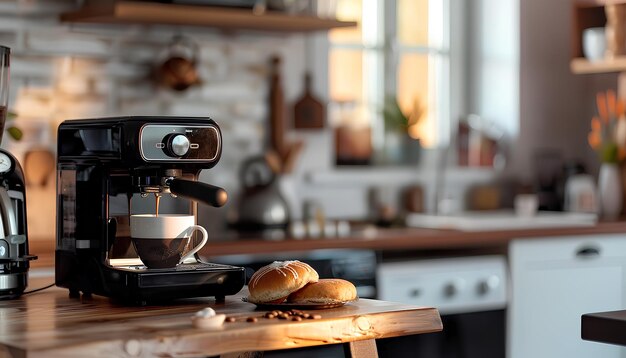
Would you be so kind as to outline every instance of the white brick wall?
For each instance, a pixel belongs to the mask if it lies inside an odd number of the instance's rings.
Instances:
[[[284,81],[287,102],[299,95],[303,70],[302,52],[303,40],[299,35],[241,33],[225,35],[210,28],[162,26],[132,26],[63,24],[58,21],[58,15],[77,6],[78,1],[46,0],[0,0],[0,44],[12,47],[10,108],[19,114],[17,121],[25,130],[25,138],[20,144],[7,139],[2,144],[22,159],[26,151],[34,147],[55,148],[55,127],[64,119],[124,115],[159,115],[210,116],[220,124],[224,135],[223,158],[217,168],[202,177],[235,192],[238,188],[237,173],[239,163],[246,157],[263,152],[267,122],[267,82],[269,58],[274,54],[282,55],[284,63]],[[184,34],[199,45],[199,70],[203,84],[180,93],[157,87],[152,75],[155,67],[166,58],[168,45],[176,34]],[[33,220],[31,237],[49,237],[54,218]],[[45,190],[40,188],[29,190],[29,202],[53,202],[54,182]],[[45,215],[51,209],[29,204],[29,216]]]
[[[327,41],[323,34],[310,36],[317,58],[305,59],[305,36],[246,32],[225,34],[214,29],[198,27],[126,25],[84,25],[59,23],[58,14],[76,7],[78,0],[0,0],[0,44],[12,47],[11,108],[19,114],[18,123],[27,133],[21,144],[5,139],[2,144],[20,158],[29,148],[42,146],[54,150],[56,127],[64,119],[124,115],[163,115],[210,116],[220,124],[224,137],[223,160],[213,169],[202,173],[201,180],[225,187],[233,200],[224,209],[200,208],[201,224],[219,226],[228,212],[234,210],[237,199],[239,165],[245,157],[262,153],[266,144],[269,58],[277,53],[283,60],[283,87],[288,108],[300,96],[305,65],[315,75],[314,92],[323,98],[327,95]],[[367,215],[367,190],[372,184],[367,175],[357,172],[358,180],[345,187],[307,180],[308,173],[333,172],[333,139],[331,130],[290,132],[289,139],[303,138],[305,146],[290,181],[297,196],[293,209],[295,218],[302,212],[297,199],[316,199],[330,216],[356,218]],[[176,34],[184,34],[199,44],[199,69],[203,84],[180,93],[157,87],[152,76],[154,68],[165,59],[167,46]],[[30,223],[31,238],[50,238],[54,224],[54,180],[49,180],[47,188],[29,188],[28,201],[39,205],[28,205],[29,215],[38,218]],[[396,180],[387,185],[404,185],[412,181],[410,176],[404,181]]]

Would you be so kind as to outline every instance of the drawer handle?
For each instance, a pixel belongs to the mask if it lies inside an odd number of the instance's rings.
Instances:
[[[589,246],[585,246],[577,250],[576,255],[577,257],[584,258],[599,256],[600,254],[600,249],[596,247]]]

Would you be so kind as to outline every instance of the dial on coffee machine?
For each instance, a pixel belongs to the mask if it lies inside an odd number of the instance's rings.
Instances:
[[[197,254],[190,260],[171,268],[146,268],[130,247],[130,253],[115,247],[129,243],[129,217],[133,214],[144,214],[139,207],[147,201],[156,212],[155,199],[170,196],[180,214],[197,215],[197,201],[217,207],[226,203],[226,193],[223,189],[197,181],[200,170],[214,167],[221,156],[221,132],[216,123],[208,118],[154,117],[123,117],[115,118],[65,121],[59,126],[58,137],[57,233],[55,279],[57,286],[68,288],[72,297],[81,293],[102,295],[137,304],[190,297],[214,296],[219,300],[236,293],[243,287],[245,280],[244,268],[203,262]]]
[[[29,261],[38,258],[29,254],[26,217],[26,198],[23,172],[19,162],[9,152],[0,149],[0,299],[9,299],[19,297],[24,291],[28,282]],[[7,113],[8,95],[10,48],[0,46],[0,141],[2,137]]]

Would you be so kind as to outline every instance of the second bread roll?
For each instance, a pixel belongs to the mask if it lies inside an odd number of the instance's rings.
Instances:
[[[287,301],[291,303],[306,304],[328,304],[341,303],[356,300],[357,298],[357,293],[356,288],[351,282],[341,279],[320,279],[318,282],[309,284],[288,296]]]

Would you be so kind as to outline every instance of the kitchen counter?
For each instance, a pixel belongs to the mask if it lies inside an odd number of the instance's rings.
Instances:
[[[455,230],[409,228],[379,228],[371,227],[356,231],[345,237],[296,239],[287,237],[269,237],[262,240],[259,236],[245,235],[235,235],[227,238],[211,237],[201,253],[212,256],[253,253],[269,253],[293,251],[307,251],[319,249],[342,249],[347,248],[397,251],[412,250],[466,249],[504,247],[513,239],[523,238],[527,239],[564,236],[626,233],[626,221],[601,222],[594,226],[561,228],[485,231],[476,231],[470,232]]]
[[[622,310],[620,311],[616,311],[593,313],[584,314],[581,318],[581,335],[582,339],[586,340],[619,345],[626,346],[626,310]]]
[[[491,248],[505,248],[509,241],[520,238],[527,239],[564,236],[614,234],[626,233],[626,221],[616,221],[612,222],[601,222],[594,226],[582,227],[477,231],[470,232],[454,230],[408,228],[381,228],[369,227],[355,230],[349,235],[344,237],[296,239],[274,234],[209,234],[209,241],[201,251],[202,254],[211,257],[225,255],[306,251],[322,249],[365,249],[389,251],[428,250],[457,250]],[[42,241],[32,241],[30,250],[32,254],[39,255],[40,259],[33,262],[33,267],[53,267],[54,247],[54,239]]]
[[[0,301],[0,356],[19,357],[85,356],[92,357],[131,356],[183,356],[187,357],[228,355],[232,353],[286,349],[332,344],[345,343],[354,357],[374,357],[376,353],[375,339],[442,331],[442,324],[437,309],[364,299],[347,304],[343,307],[305,312],[319,314],[322,318],[297,321],[261,318],[267,311],[256,310],[254,305],[241,300],[247,293],[244,288],[238,295],[227,297],[224,304],[208,298],[183,300],[167,306],[128,307],[114,304],[108,298],[97,296],[82,300],[69,298],[67,290],[54,287],[43,291],[23,296],[16,300]],[[231,323],[225,322],[222,327],[214,330],[193,328],[190,318],[195,312],[209,306],[219,312],[238,319]],[[44,279],[38,279],[30,287],[44,286]],[[246,322],[247,317],[259,317],[257,322]]]

